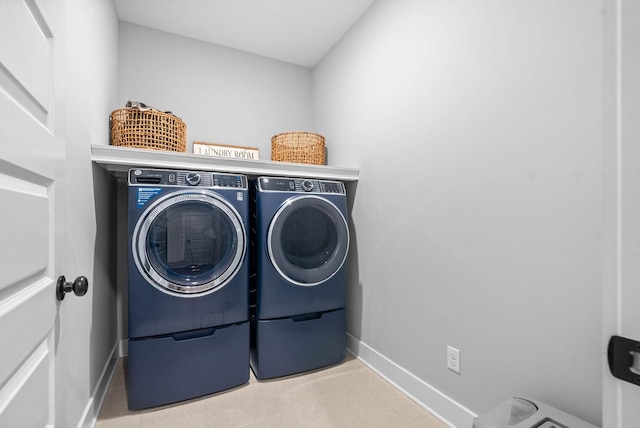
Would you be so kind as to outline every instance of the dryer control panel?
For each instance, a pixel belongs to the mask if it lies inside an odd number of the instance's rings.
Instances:
[[[258,178],[258,190],[264,192],[289,192],[310,193],[333,194],[346,194],[345,187],[342,182],[326,180],[299,178],[265,177]]]
[[[217,173],[200,171],[167,170],[151,169],[131,169],[129,172],[129,185],[142,185],[171,186],[221,188],[248,189],[248,181],[246,176],[239,174]]]

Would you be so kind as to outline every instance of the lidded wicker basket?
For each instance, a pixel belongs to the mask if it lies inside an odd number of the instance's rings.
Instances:
[[[279,134],[273,136],[271,140],[271,160],[276,161],[324,165],[326,161],[325,154],[325,138],[318,134],[307,132],[287,132]]]
[[[186,124],[179,118],[169,113],[162,112],[154,109],[142,110],[135,108],[122,108],[112,112],[110,117],[111,125],[111,144],[115,146],[182,152],[186,152]]]

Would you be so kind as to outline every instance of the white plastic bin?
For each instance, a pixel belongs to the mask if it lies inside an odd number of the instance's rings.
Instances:
[[[474,419],[472,428],[598,428],[593,425],[546,404],[542,402],[533,400],[514,397],[505,401]]]

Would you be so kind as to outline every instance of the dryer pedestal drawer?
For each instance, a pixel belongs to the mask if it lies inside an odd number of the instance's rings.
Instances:
[[[128,403],[130,409],[140,409],[172,403],[225,390],[249,382],[249,342],[250,330],[248,321],[240,324],[199,330],[171,335],[129,340],[128,375]]]
[[[344,308],[331,311],[286,318],[270,320],[262,320],[252,319],[252,338],[251,365],[257,379],[264,379],[289,375],[336,364],[344,360],[346,353],[346,314]]]

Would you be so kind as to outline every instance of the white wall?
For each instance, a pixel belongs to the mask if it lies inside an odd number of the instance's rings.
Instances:
[[[58,396],[65,404],[66,426],[90,425],[97,414],[100,398],[111,373],[104,373],[112,362],[117,341],[116,326],[116,284],[113,257],[115,253],[115,219],[110,213],[115,207],[115,195],[112,177],[101,168],[92,165],[90,144],[108,144],[108,115],[117,105],[118,24],[112,0],[66,0],[66,35],[67,49],[66,72],[66,150],[63,211],[66,227],[63,233],[66,250],[63,257],[67,281],[84,274],[89,280],[89,292],[83,297],[70,295],[61,303],[60,330],[57,358],[63,359],[66,369],[58,383],[64,392],[64,396]]]
[[[127,23],[120,23],[120,78],[119,95],[121,107],[130,99],[140,101],[163,110],[170,110],[186,123],[188,148],[190,153],[192,141],[214,142],[222,144],[259,147],[261,159],[270,159],[270,140],[273,135],[282,132],[300,130],[312,131],[311,94],[311,73],[309,69],[219,46],[169,34]]]
[[[601,0],[455,0],[378,0],[364,17],[313,71],[314,126],[331,141],[332,158],[339,164],[361,168],[351,217],[357,250],[353,255],[348,305],[348,330],[359,342],[463,406],[478,414],[515,394],[537,398],[598,425],[601,417],[601,335],[603,50]],[[461,376],[447,370],[445,364],[446,344],[461,349]],[[456,419],[447,409],[428,402],[444,417]]]

